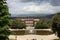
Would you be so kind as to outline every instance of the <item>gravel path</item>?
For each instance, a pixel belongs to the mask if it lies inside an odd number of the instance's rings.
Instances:
[[[17,35],[17,36],[16,38],[16,35],[10,35],[9,38],[12,39],[16,39],[17,38],[17,40],[30,40],[34,39],[41,40],[49,40],[58,39],[57,35],[56,37],[55,34],[51,34],[53,35]]]

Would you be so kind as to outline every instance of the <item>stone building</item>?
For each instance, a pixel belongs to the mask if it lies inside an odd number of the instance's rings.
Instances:
[[[40,18],[34,17],[14,17],[14,20],[21,20],[25,23],[27,27],[35,27],[33,26],[37,23],[36,22],[40,20]]]

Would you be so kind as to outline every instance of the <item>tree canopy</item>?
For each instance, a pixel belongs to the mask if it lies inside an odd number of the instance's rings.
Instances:
[[[53,16],[52,21],[52,29],[55,34],[57,32],[58,37],[60,37],[60,12],[59,12],[54,15],[56,16]]]
[[[25,23],[21,20],[13,20],[10,27],[13,29],[21,29],[26,28],[26,27]]]
[[[36,29],[45,29],[49,28],[49,27],[46,21],[44,20],[40,20],[36,23],[35,28]]]

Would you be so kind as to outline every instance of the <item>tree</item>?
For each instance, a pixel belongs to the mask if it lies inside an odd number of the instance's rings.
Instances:
[[[26,26],[24,22],[20,20],[13,20],[12,25],[11,23],[11,28],[14,29],[21,29],[26,28]]]
[[[35,26],[35,29],[45,29],[49,28],[47,22],[43,20],[41,20],[37,22]]]
[[[52,29],[55,34],[57,32],[58,37],[60,37],[60,12],[58,12],[58,14],[57,12],[55,16],[53,16],[52,21]]]
[[[7,5],[5,4],[7,4],[6,1],[7,0],[0,0],[0,40],[9,40],[8,36],[10,35],[9,25],[10,23],[10,16]]]

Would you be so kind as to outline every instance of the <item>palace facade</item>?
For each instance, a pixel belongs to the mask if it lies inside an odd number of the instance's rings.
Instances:
[[[35,27],[33,26],[37,23],[36,22],[40,20],[40,18],[34,17],[14,17],[14,20],[21,20],[25,23],[27,27]]]

